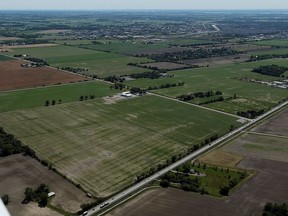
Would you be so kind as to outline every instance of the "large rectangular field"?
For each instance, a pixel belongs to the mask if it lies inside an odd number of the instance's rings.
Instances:
[[[147,62],[152,61],[144,58],[139,58],[121,55],[119,54],[104,52],[86,49],[79,48],[70,46],[53,46],[55,47],[35,48],[31,48],[13,49],[11,54],[24,54],[43,59],[47,61],[51,65],[55,67],[66,67],[81,68],[88,69],[88,71],[84,71],[82,72],[88,75],[95,75],[101,77],[106,77],[112,75],[123,75],[140,72],[149,70],[141,68],[127,65],[129,63],[134,63]]]
[[[259,62],[245,63],[215,67],[184,70],[180,70],[167,73],[174,76],[172,78],[158,79],[139,79],[125,82],[125,84],[142,88],[147,88],[155,86],[159,88],[161,85],[184,82],[184,86],[168,88],[161,88],[153,91],[153,92],[172,97],[175,97],[193,92],[221,91],[224,98],[232,97],[232,99],[223,102],[211,103],[207,105],[211,108],[217,109],[234,114],[238,111],[247,111],[247,110],[256,108],[267,110],[277,104],[284,99],[288,97],[288,90],[286,89],[274,88],[267,85],[248,81],[254,79],[269,81],[281,80],[282,78],[267,76],[251,72],[256,67],[267,65],[275,64],[284,66],[288,65],[287,59],[274,59],[273,60],[261,61]],[[202,102],[211,100],[211,98],[203,98]],[[236,99],[233,99],[235,93]]]
[[[43,107],[47,99],[51,104],[52,100],[55,100],[58,104],[60,99],[62,104],[72,102],[79,101],[81,96],[88,96],[93,95],[97,98],[101,98],[105,96],[111,96],[118,92],[119,90],[111,89],[109,84],[103,82],[97,81],[91,81],[87,82],[77,83],[66,85],[61,85],[30,89],[7,92],[0,93],[0,112],[4,112],[16,110],[33,108],[38,107]]]
[[[0,114],[1,121],[0,126],[4,127],[8,132],[13,134],[35,150],[39,156],[51,162],[58,169],[70,178],[79,183],[86,189],[96,195],[107,196],[132,183],[137,175],[162,162],[174,155],[183,152],[194,145],[215,134],[222,134],[228,131],[232,124],[236,127],[240,125],[236,118],[198,108],[188,105],[165,99],[152,96],[145,96],[128,99],[124,99],[116,103],[108,104],[99,99],[85,102],[77,102],[48,107],[4,113]]]
[[[30,64],[26,62],[18,60],[14,60],[10,61],[2,61],[0,65],[0,91],[9,90],[28,88],[57,84],[67,83],[88,80],[87,78],[78,75],[57,70],[52,68],[46,67],[39,67],[35,68],[29,67],[22,67],[21,64]]]

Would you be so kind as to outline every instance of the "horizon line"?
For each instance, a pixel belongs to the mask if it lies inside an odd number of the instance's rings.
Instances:
[[[231,9],[159,9],[155,8],[157,9],[0,9],[0,11],[92,11],[90,12],[97,11],[288,11],[288,8],[282,9],[278,8],[270,9],[272,8],[263,9],[259,9],[255,8],[251,9],[235,9],[237,8]]]

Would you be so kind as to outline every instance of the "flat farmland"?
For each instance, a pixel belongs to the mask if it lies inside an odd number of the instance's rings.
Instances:
[[[280,65],[287,66],[288,62],[283,59],[274,59],[265,61],[249,63],[243,63],[239,64],[215,67],[183,70],[168,72],[169,75],[175,75],[171,78],[159,79],[139,79],[125,82],[126,85],[134,86],[142,88],[159,87],[168,83],[175,83],[184,82],[185,86],[178,87],[166,88],[154,90],[153,92],[172,97],[176,97],[183,94],[188,94],[192,92],[221,91],[224,98],[232,97],[236,94],[236,100],[230,100],[223,102],[209,104],[208,107],[218,109],[227,112],[235,114],[237,111],[250,109],[256,106],[260,109],[269,109],[287,97],[288,93],[287,89],[274,88],[266,85],[239,80],[244,77],[251,79],[267,80],[268,81],[275,80],[275,77],[267,76],[251,72],[253,68],[265,65],[277,64]]]
[[[39,58],[46,60],[49,64],[55,67],[68,67],[81,68],[88,69],[88,71],[82,71],[87,75],[95,75],[101,77],[106,77],[112,75],[124,75],[134,73],[147,71],[148,69],[141,68],[127,65],[129,63],[134,63],[147,62],[152,61],[145,58],[139,58],[127,56],[111,53],[92,50],[79,48],[70,46],[53,46],[55,47],[37,48],[31,48],[13,49],[11,54],[26,54],[34,57]]]
[[[281,55],[288,54],[288,48],[277,48],[279,49],[275,49],[261,50],[256,50],[249,52],[249,54],[254,55],[270,55],[268,54],[272,55],[274,54],[277,55]]]
[[[206,67],[207,66],[218,66],[223,65],[234,64],[244,62],[250,59],[250,57],[249,55],[241,54],[242,55],[228,56],[220,57],[216,57],[200,59],[196,59],[179,61],[179,63],[180,63],[192,66],[195,65]]]
[[[267,202],[278,203],[283,203],[287,202],[287,195],[288,191],[287,186],[288,176],[287,171],[288,163],[287,138],[270,136],[273,124],[275,134],[277,130],[283,126],[283,134],[288,125],[286,119],[288,111],[287,109],[282,112],[271,119],[267,120],[262,124],[253,129],[252,133],[248,132],[225,145],[201,157],[196,163],[199,162],[217,166],[235,167],[254,171],[254,175],[230,194],[230,196],[224,199],[220,199],[208,196],[185,192],[180,190],[172,189],[160,189],[148,190],[140,194],[107,214],[107,216],[128,216],[136,215],[140,216],[167,215],[181,215],[185,216],[202,215],[210,216],[219,215],[237,215],[241,216],[254,215],[262,215],[263,208]],[[266,126],[269,130],[269,136],[257,134],[253,134],[256,131],[263,131]]]
[[[47,85],[59,84],[66,83],[82,81],[87,80],[87,78],[80,76],[76,74],[68,73],[51,68],[45,67],[29,68],[25,68],[20,65],[23,64],[27,64],[27,62],[18,60],[14,60],[10,61],[2,61],[0,65],[0,91],[9,90],[28,88],[33,87],[37,87]]]
[[[257,45],[272,46],[287,47],[288,47],[288,40],[285,40],[276,39],[272,40],[266,40],[251,42],[252,43]]]
[[[186,50],[189,48],[183,47],[179,47],[179,45],[198,45],[206,43],[216,43],[214,42],[205,40],[189,39],[177,39],[170,38],[166,39],[163,39],[159,41],[148,42],[143,40],[134,40],[124,42],[122,41],[115,41],[99,44],[93,44],[81,46],[83,47],[94,50],[107,51],[124,54],[131,55],[153,54],[157,53],[170,52],[176,52],[182,50]]]
[[[97,98],[101,98],[105,96],[111,96],[118,92],[118,90],[110,89],[110,85],[106,83],[97,81],[91,81],[83,83],[76,83],[67,85],[63,85],[51,86],[42,88],[38,88],[0,93],[0,112],[4,112],[16,110],[26,109],[38,107],[43,107],[47,99],[51,103],[52,100],[56,100],[58,104],[60,99],[62,104],[72,102],[79,101],[80,96],[88,96],[93,95]]]
[[[148,67],[157,68],[159,70],[171,70],[182,69],[186,67],[190,67],[189,66],[184,64],[180,64],[169,62],[155,62],[155,63],[139,64],[142,66],[146,67],[150,68]]]
[[[240,125],[236,118],[198,108],[153,96],[145,96],[131,99],[126,99],[113,104],[107,104],[100,100],[64,104],[52,107],[47,107],[4,113],[0,114],[1,121],[0,125],[34,149],[40,157],[49,161],[64,174],[80,184],[95,195],[107,196],[132,183],[136,176],[161,162],[164,162],[173,155],[184,151],[188,148],[215,134],[221,134],[228,131],[232,123],[235,127]]]
[[[29,216],[33,215],[37,216],[58,215],[57,213],[47,208],[43,209],[33,205],[34,204],[24,205],[20,203],[24,200],[24,192],[26,187],[31,187],[35,189],[41,184],[43,183],[49,186],[50,190],[56,193],[56,196],[52,198],[51,203],[53,205],[61,208],[68,212],[74,213],[80,210],[80,206],[82,203],[91,202],[92,200],[87,197],[85,193],[51,170],[44,166],[34,159],[19,154],[0,159],[0,171],[1,175],[0,184],[0,195],[9,194],[10,199],[11,201],[8,206],[8,209],[13,216]]]
[[[0,62],[3,61],[12,60],[14,59],[7,56],[1,55],[0,53]]]

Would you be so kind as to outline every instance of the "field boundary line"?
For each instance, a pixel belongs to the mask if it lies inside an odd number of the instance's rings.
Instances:
[[[248,131],[245,133],[250,134],[262,136],[266,136],[270,137],[281,138],[288,139],[288,136],[279,135],[266,133],[255,132],[251,131]]]
[[[175,101],[181,103],[192,106],[207,110],[215,112],[226,115],[234,117],[240,119],[247,121],[251,121],[253,120],[243,117],[232,114],[217,110],[202,106],[191,103],[185,102],[186,101],[181,101],[177,99],[170,97],[154,93],[148,92],[148,94],[155,96],[161,97],[166,99]]]

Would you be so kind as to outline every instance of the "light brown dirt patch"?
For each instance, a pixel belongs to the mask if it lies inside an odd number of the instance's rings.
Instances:
[[[17,60],[13,60],[11,61],[2,61],[0,65],[0,91],[19,89],[44,86],[44,85],[63,84],[67,83],[80,81],[87,80],[87,78],[80,76],[76,74],[68,73],[56,69],[45,67],[31,68],[27,68],[21,67],[21,64],[26,64],[28,63],[23,61]]]
[[[24,192],[26,187],[32,187],[34,189],[42,183],[44,183],[49,186],[50,190],[56,193],[56,196],[52,198],[51,204],[60,207],[69,212],[76,212],[80,209],[81,203],[92,202],[83,192],[67,181],[52,171],[42,165],[37,161],[29,157],[25,157],[19,154],[0,159],[0,194],[8,194],[11,200],[8,206],[8,209],[13,216],[30,216],[36,214],[35,212],[39,212],[38,216],[42,216],[42,211],[39,209],[30,208],[30,206],[21,204],[24,198]],[[43,211],[43,216],[47,216],[46,211]]]

